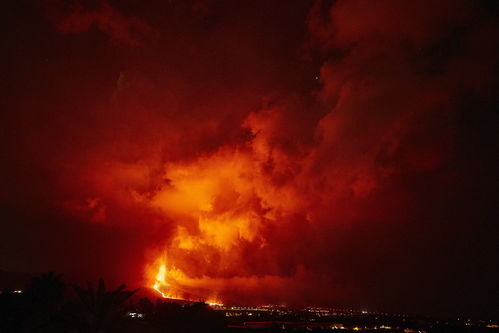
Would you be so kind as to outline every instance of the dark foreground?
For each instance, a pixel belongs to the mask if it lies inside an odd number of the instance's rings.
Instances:
[[[139,298],[135,296],[137,290],[129,291],[123,285],[113,290],[107,290],[102,279],[95,288],[90,282],[85,288],[74,286],[69,289],[59,275],[47,273],[34,279],[23,289],[2,291],[0,295],[0,332],[10,333],[21,332],[72,332],[76,333],[91,332],[147,332],[156,333],[169,332],[190,333],[198,332],[255,333],[278,332],[323,332],[327,331],[350,332],[358,331],[371,332],[499,332],[497,323],[490,321],[476,321],[457,319],[437,319],[396,314],[359,312],[348,310],[321,308],[292,309],[271,305],[258,307],[222,306],[210,306],[204,303],[177,302],[158,299],[155,303],[146,298]]]

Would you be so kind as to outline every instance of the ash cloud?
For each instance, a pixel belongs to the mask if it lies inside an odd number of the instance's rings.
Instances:
[[[103,0],[92,3],[91,1],[83,2],[78,2],[60,3],[54,2],[48,8],[48,12],[55,23],[57,30],[64,34],[72,34],[85,32],[95,28],[107,35],[110,39],[129,46],[135,47],[140,45],[144,38],[151,36],[154,32],[150,25],[143,21],[133,16],[126,16],[111,6],[109,2]]]

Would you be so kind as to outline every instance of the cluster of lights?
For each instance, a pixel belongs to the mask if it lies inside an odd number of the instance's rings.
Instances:
[[[134,312],[128,312],[127,315],[132,318],[143,318],[144,315],[142,313]]]
[[[224,306],[224,305],[225,304],[214,301],[205,301],[205,303],[211,307],[216,308],[220,308]]]

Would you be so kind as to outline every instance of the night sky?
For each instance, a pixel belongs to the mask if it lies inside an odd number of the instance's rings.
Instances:
[[[213,298],[225,303],[309,305],[324,305],[360,309],[499,319],[498,157],[499,153],[499,7],[496,1],[476,0],[403,1],[397,0],[273,1],[177,1],[104,0],[100,1],[3,1],[1,16],[0,270],[33,273],[55,270],[73,282],[104,277],[110,284],[124,282],[134,287],[150,289],[162,264],[166,268],[170,286],[179,296]]]

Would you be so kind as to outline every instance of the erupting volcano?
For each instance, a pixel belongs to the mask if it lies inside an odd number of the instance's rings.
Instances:
[[[195,297],[212,301],[229,286],[232,288],[251,287],[248,283],[263,283],[267,279],[290,279],[295,272],[288,273],[288,277],[268,266],[272,257],[268,251],[277,251],[270,243],[275,236],[268,230],[278,223],[293,223],[285,221],[289,215],[298,214],[307,202],[294,186],[276,186],[272,184],[272,173],[259,167],[271,158],[273,172],[292,167],[285,160],[278,164],[279,154],[271,154],[262,139],[268,131],[262,127],[254,127],[251,132],[260,132],[239,147],[225,147],[218,151],[185,164],[172,164],[165,167],[164,176],[168,180],[163,187],[156,187],[154,194],[136,194],[137,199],[159,210],[163,214],[176,222],[175,230],[169,241],[160,252],[167,252],[167,266],[163,257],[153,259],[156,263],[150,273],[154,278],[154,288],[166,297],[187,299]],[[254,274],[252,261],[255,254],[259,255],[260,265],[264,274]]]
[[[216,299],[205,298],[190,294],[190,293],[183,291],[182,284],[188,282],[187,279],[183,273],[177,270],[168,270],[164,264],[161,264],[153,285],[152,288],[161,295],[164,299],[181,300],[196,302],[204,302],[211,306],[219,306],[224,305]]]
[[[79,283],[102,276],[108,285],[119,284],[141,287],[160,297],[222,304],[265,304],[310,305],[423,313],[488,313],[497,308],[496,288],[499,277],[491,255],[497,253],[497,169],[492,159],[498,155],[499,38],[498,5],[494,0],[403,0],[250,0],[176,0],[164,1],[112,0],[10,1],[2,22],[7,24],[3,62],[0,194],[2,229],[0,233],[0,269],[15,272],[37,272],[54,270]]]

